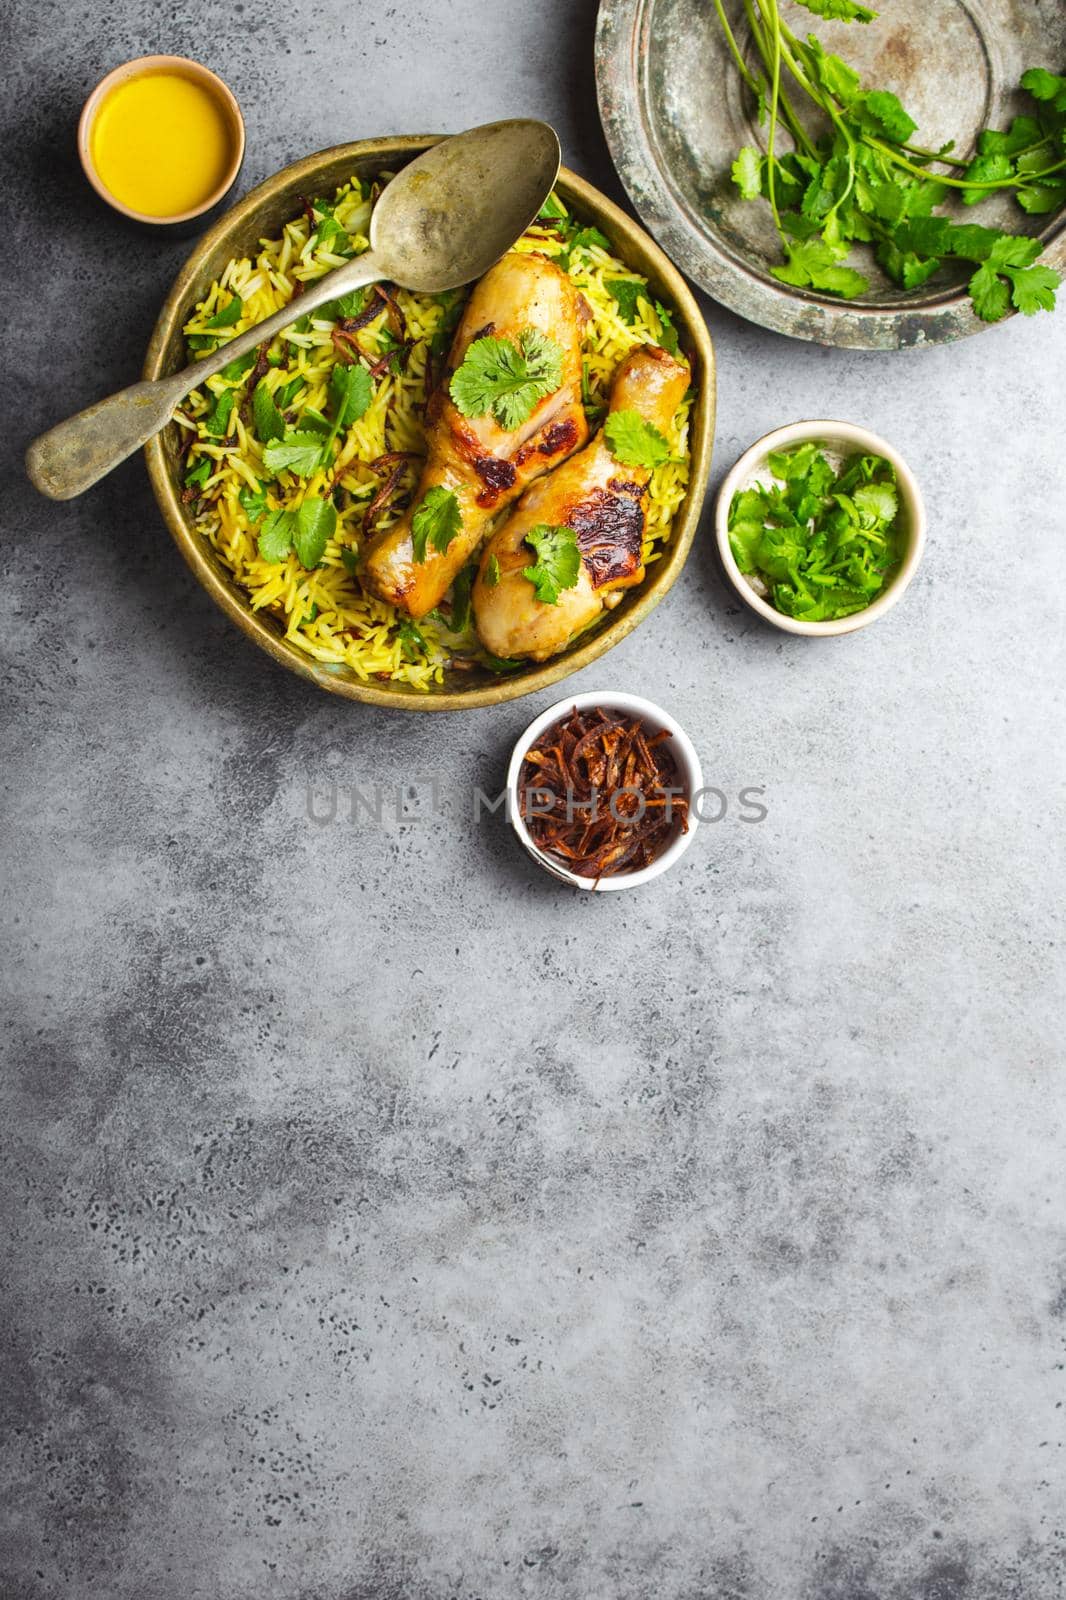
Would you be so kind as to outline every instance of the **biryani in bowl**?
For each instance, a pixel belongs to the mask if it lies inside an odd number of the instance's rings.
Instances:
[[[153,482],[186,555],[214,593],[268,649],[325,686],[358,698],[430,707],[484,703],[531,691],[585,664],[633,626],[671,584],[691,543],[705,486],[713,424],[713,369],[706,329],[679,278],[629,220],[565,171],[539,217],[503,259],[470,288],[430,296],[385,283],[357,291],[295,320],[282,335],[210,378],[182,404],[166,439],[148,446]],[[397,162],[370,169],[354,148],[348,172],[339,150],[298,169],[296,204],[275,192],[260,219],[251,203],[226,255],[226,220],[204,242],[199,278],[189,270],[184,305],[172,294],[149,355],[150,376],[218,347],[300,296],[305,285],[367,249],[371,211]],[[627,246],[640,235],[640,260]]]

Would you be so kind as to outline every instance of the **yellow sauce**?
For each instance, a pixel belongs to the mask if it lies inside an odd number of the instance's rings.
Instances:
[[[115,199],[132,210],[157,218],[173,217],[201,206],[224,181],[235,151],[231,123],[217,96],[201,82],[176,72],[148,72],[119,83],[105,97],[94,118],[91,136],[91,155],[97,175]]]

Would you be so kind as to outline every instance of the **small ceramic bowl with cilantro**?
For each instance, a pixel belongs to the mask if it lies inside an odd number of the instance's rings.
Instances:
[[[763,437],[742,455],[724,480],[715,509],[717,542],[727,576],[745,604],[782,630],[811,637],[853,632],[882,616],[900,599],[919,564],[925,543],[926,518],[919,487],[902,457],[885,440],[857,425],[834,420],[794,422]]]

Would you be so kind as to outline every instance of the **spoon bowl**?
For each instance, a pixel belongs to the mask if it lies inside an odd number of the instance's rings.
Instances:
[[[555,184],[562,158],[558,137],[548,124],[530,119],[511,119],[480,127],[444,140],[421,154],[385,187],[371,218],[370,246],[384,277],[416,292],[432,293],[457,288],[482,276],[513,244],[532,222]]]

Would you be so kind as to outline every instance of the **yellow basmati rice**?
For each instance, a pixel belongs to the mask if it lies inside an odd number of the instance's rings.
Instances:
[[[247,595],[253,610],[269,612],[288,640],[319,662],[426,690],[443,680],[445,667],[485,659],[471,625],[453,631],[448,601],[415,627],[390,605],[361,590],[355,573],[365,513],[383,478],[372,464],[388,452],[424,452],[423,422],[429,341],[452,327],[466,294],[434,296],[395,291],[412,344],[405,363],[386,367],[367,412],[348,430],[332,465],[303,481],[286,472],[275,480],[263,464],[263,446],[241,415],[249,371],[214,376],[190,396],[174,420],[193,435],[185,473],[197,472],[195,524]],[[662,321],[650,291],[638,296],[629,323],[609,286],[619,280],[646,282],[601,244],[593,230],[578,228],[553,196],[557,219],[535,222],[515,248],[561,257],[593,313],[584,330],[585,401],[595,417],[601,413],[617,364],[636,344],[671,340],[670,309]],[[193,355],[246,329],[290,302],[298,284],[311,281],[349,259],[323,246],[304,215],[286,225],[281,238],[261,241],[257,258],[231,260],[185,327]],[[290,389],[284,412],[295,431],[329,410],[328,383],[336,358],[333,314],[326,307],[290,327],[270,348],[271,364],[262,380],[273,396]],[[297,505],[306,495],[330,495],[339,514],[319,567],[306,571],[294,553],[277,563],[264,560],[257,545],[263,495],[268,511]],[[689,459],[688,433],[691,402],[686,396],[667,433],[672,457],[650,479],[645,544],[645,562],[658,560],[686,491]],[[358,254],[367,248],[370,212],[378,189],[353,178],[328,205]],[[359,344],[373,363],[397,346],[383,302],[380,315],[358,332]],[[237,393],[221,437],[208,434],[206,421],[227,389]],[[208,323],[236,297],[242,301],[241,319],[223,331]],[[402,506],[394,502],[373,521],[375,534],[398,519]],[[409,493],[416,483],[417,460],[403,482]]]

